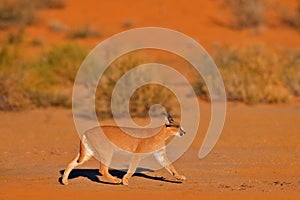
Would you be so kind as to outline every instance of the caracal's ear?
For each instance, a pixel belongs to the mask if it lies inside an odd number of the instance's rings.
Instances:
[[[173,117],[168,113],[163,113],[163,114],[165,117],[165,124],[168,125],[172,123],[173,121],[174,123]]]

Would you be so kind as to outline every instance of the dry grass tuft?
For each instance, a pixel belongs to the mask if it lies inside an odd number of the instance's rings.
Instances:
[[[34,5],[36,8],[45,9],[61,9],[65,7],[66,5],[66,4],[65,0],[31,0],[31,1]]]
[[[100,32],[95,29],[91,28],[89,25],[85,25],[85,26],[80,27],[76,29],[73,29],[68,32],[67,37],[71,39],[82,39],[92,37],[101,37],[101,36]]]
[[[104,73],[99,83],[96,94],[96,109],[98,116],[103,117],[110,117],[112,113],[111,112],[111,95],[116,84],[120,77],[133,68],[144,63],[142,60],[136,57],[132,57],[122,57],[115,61]],[[172,108],[178,104],[173,93],[165,87],[155,84],[148,84],[141,87],[136,90],[131,97],[130,102],[130,114],[134,117],[143,117],[147,116],[149,110],[152,105],[157,104],[163,105],[169,112],[172,112]],[[137,79],[146,81],[150,78],[145,75],[138,77],[130,76],[129,82],[123,83],[120,87],[125,89],[128,88],[128,85],[134,85]],[[125,108],[122,103],[126,100],[126,94],[118,94],[117,99],[113,99],[117,102],[120,102],[120,106],[116,108],[119,113],[125,113]],[[147,74],[146,72],[142,72],[142,74]]]
[[[298,0],[298,4],[297,9],[293,10],[286,8],[281,8],[280,16],[282,23],[293,28],[299,29],[300,27],[300,0]]]
[[[7,43],[0,47],[0,110],[18,110],[33,107],[59,106],[66,107],[70,107],[71,103],[71,94],[73,82],[77,71],[82,61],[87,54],[87,51],[81,47],[69,44],[54,46],[49,50],[44,52],[36,59],[32,60],[23,58],[20,52],[22,48],[19,43]]]
[[[20,27],[32,24],[35,21],[34,6],[26,1],[27,0],[22,1],[18,0],[0,0],[0,29],[6,29],[12,27],[18,26]]]
[[[299,87],[300,83],[300,51],[284,51],[280,52],[266,47],[264,44],[249,44],[239,47],[217,47],[213,56],[216,63],[222,75],[225,84],[228,101],[240,101],[248,104],[267,103],[272,103],[287,102],[293,96],[298,96],[300,93]],[[199,81],[195,88],[198,95],[204,98],[208,98],[207,90],[203,81]]]
[[[231,10],[234,17],[232,24],[233,29],[234,28],[240,29],[247,28],[256,28],[265,23],[265,8],[264,1],[262,0],[224,0],[224,4]]]
[[[17,27],[22,27],[33,24],[36,20],[36,16],[35,13],[36,9],[60,9],[65,7],[65,1],[63,0],[0,0],[0,29],[5,29]]]
[[[300,51],[292,50],[291,50],[286,53],[286,61],[284,69],[282,71],[282,77],[281,75],[282,80],[287,88],[288,88],[291,94],[295,96],[300,96]]]

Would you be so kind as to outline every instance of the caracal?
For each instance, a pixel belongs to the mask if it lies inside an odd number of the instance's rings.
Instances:
[[[64,172],[62,179],[62,183],[67,186],[68,182],[68,177],[71,171],[88,160],[93,156],[100,160],[100,167],[99,171],[108,181],[116,184],[121,183],[128,185],[131,177],[135,172],[142,157],[141,155],[146,155],[153,154],[158,162],[171,174],[178,180],[182,181],[186,179],[185,176],[179,174],[168,160],[165,149],[167,140],[170,136],[178,136],[180,137],[186,134],[186,133],[179,123],[174,121],[170,114],[165,114],[166,119],[165,124],[155,129],[159,131],[155,135],[145,138],[137,138],[125,133],[120,126],[100,126],[105,135],[112,145],[101,145],[100,137],[88,138],[92,135],[96,136],[100,132],[99,127],[93,128],[85,132],[81,138],[79,152],[74,160],[69,164]],[[109,174],[109,165],[113,155],[114,149],[113,145],[123,150],[133,154],[132,159],[127,172],[123,177],[122,180]],[[147,131],[147,128],[135,128],[134,132],[143,132]],[[91,138],[99,146],[91,148],[91,144],[89,142]],[[124,129],[130,129],[129,127]]]

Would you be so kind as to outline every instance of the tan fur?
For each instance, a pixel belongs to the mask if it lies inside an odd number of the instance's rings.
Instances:
[[[85,148],[83,143],[80,141],[79,156],[77,161],[78,163],[82,162],[86,154],[86,148]]]
[[[113,153],[112,146],[106,146],[105,152],[112,152],[110,153],[104,153],[100,151],[94,152],[92,150],[87,142],[86,138],[100,131],[99,127],[94,128],[89,130],[83,134],[83,137],[80,143],[80,149],[78,154],[74,160],[69,164],[63,175],[62,179],[62,183],[66,185],[68,184],[68,177],[71,170],[87,161],[90,158],[96,153],[106,158],[100,163],[99,172],[109,181],[113,183],[119,183],[123,182],[124,185],[128,185],[130,177],[134,174],[142,157],[141,158],[141,154],[153,153],[155,157],[160,164],[165,167],[168,172],[173,175],[176,179],[181,180],[185,180],[184,176],[178,174],[174,167],[171,165],[166,156],[165,149],[167,142],[171,142],[167,139],[171,136],[178,134],[179,130],[179,126],[177,127],[169,127],[163,126],[159,127],[154,130],[146,129],[135,129],[132,131],[141,132],[150,131],[148,132],[159,130],[158,133],[150,137],[144,138],[140,138],[134,137],[125,133],[120,127],[114,126],[101,126],[101,129],[109,141],[115,146],[127,152],[134,153],[129,168],[127,172],[122,179],[122,180],[118,178],[111,175],[108,170],[108,166],[111,160]],[[99,146],[103,148],[100,140]],[[93,149],[100,148],[98,147]]]
[[[178,129],[173,127],[167,128],[165,126],[159,127],[160,131],[156,134],[150,137],[146,138],[140,138],[134,137],[124,132],[120,127],[114,126],[101,126],[102,130],[109,140],[111,142],[116,146],[121,149],[128,152],[135,153],[150,153],[158,150],[166,146],[166,140],[175,133],[176,133]]]

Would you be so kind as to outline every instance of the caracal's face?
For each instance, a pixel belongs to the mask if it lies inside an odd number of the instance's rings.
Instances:
[[[174,135],[178,137],[181,137],[185,135],[186,133],[185,131],[178,122],[174,121],[171,115],[169,114],[168,113],[166,121],[166,125],[167,129],[169,129],[172,133],[172,135]]]

